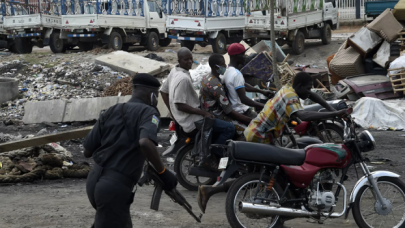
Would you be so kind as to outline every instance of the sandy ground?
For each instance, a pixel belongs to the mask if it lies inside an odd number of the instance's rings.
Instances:
[[[17,228],[34,228],[38,227],[61,228],[73,228],[90,227],[94,219],[95,211],[89,204],[85,189],[86,179],[64,179],[51,181],[36,181],[32,183],[10,184],[0,185],[0,227]],[[181,207],[173,203],[167,196],[163,196],[160,205],[160,210],[156,212],[149,209],[153,190],[152,186],[138,187],[134,203],[131,209],[131,213],[134,227],[152,228],[164,226],[168,228],[189,227],[229,227],[224,210],[225,204],[225,193],[215,195],[210,200],[206,214],[203,216],[201,224],[196,223]],[[403,146],[404,132],[372,131],[373,135],[376,139],[378,145],[376,150],[365,154],[371,162],[383,158],[390,159],[385,164],[379,165],[370,164],[373,170],[388,170],[403,175],[404,171],[403,167],[405,149]],[[70,141],[61,143],[73,153],[75,161],[87,161],[92,163],[92,159],[83,159],[79,141]],[[334,227],[357,227],[350,213],[348,220],[342,218],[327,220],[325,224]],[[190,192],[179,186],[178,188],[192,206],[196,213],[200,213],[196,200],[196,192]],[[285,223],[285,227],[301,227],[306,228],[322,226],[307,222],[307,219],[295,219]],[[159,141],[164,147],[159,148],[160,153],[165,150],[171,133],[164,129],[159,133]],[[350,169],[349,180],[345,183],[348,193],[357,180],[354,168]],[[0,129],[0,131],[10,133],[17,133],[11,126]],[[21,129],[18,131],[27,133],[40,129],[39,125],[37,128]],[[172,168],[172,164],[166,161],[167,165]],[[360,177],[362,172],[358,169]]]
[[[51,181],[36,181],[32,183],[6,184],[0,185],[0,228],[71,228],[90,227],[94,219],[95,211],[88,201],[85,189],[86,179],[64,179]],[[160,205],[160,210],[156,212],[149,209],[153,189],[150,185],[137,189],[134,203],[131,209],[132,220],[135,227],[151,228],[158,227],[174,228],[203,227],[229,227],[224,210],[225,206],[225,193],[215,195],[210,200],[206,214],[203,216],[201,224],[196,223],[181,207],[173,203],[167,196],[163,196]],[[391,160],[379,165],[370,164],[373,170],[388,170],[403,175],[405,170],[403,165],[405,149],[403,145],[405,132],[373,131],[372,133],[375,137],[378,145],[375,151],[366,154],[371,162],[381,158],[385,158]],[[322,68],[326,67],[326,57],[334,53],[341,44],[345,35],[356,31],[355,29],[349,28],[341,32],[335,32],[333,42],[329,45],[322,45],[320,41],[306,42],[306,52],[299,56],[291,55],[294,64],[310,64]],[[12,126],[0,127],[0,132],[14,134],[19,133],[23,135],[35,133],[45,127],[40,125],[32,125],[20,127]],[[82,158],[81,140],[66,141],[61,144],[73,153],[75,161],[86,161],[92,163],[91,159]],[[175,55],[171,50],[175,51],[179,50],[179,44],[173,43],[168,48],[158,50],[157,54],[173,64],[177,61]],[[332,227],[357,227],[350,213],[348,220],[342,218],[326,221],[325,225]],[[322,226],[307,222],[307,219],[297,219],[285,222],[285,227],[298,227],[309,228]],[[178,188],[193,207],[195,212],[200,213],[196,200],[196,192],[190,192],[179,186]],[[211,52],[211,47],[202,48],[198,46],[194,52],[194,59],[199,62],[207,58]],[[162,147],[158,150],[162,153],[169,144],[170,133],[164,129],[159,134],[159,140]],[[346,185],[349,192],[357,180],[356,174],[352,167]],[[139,54],[147,52],[142,48],[134,48],[130,51]],[[34,49],[34,52],[50,53],[48,48]],[[291,53],[290,47],[283,47],[286,53]],[[57,127],[48,129],[52,131],[55,129],[66,130]],[[168,166],[172,168],[172,163],[166,161]],[[358,170],[361,178],[360,168]]]

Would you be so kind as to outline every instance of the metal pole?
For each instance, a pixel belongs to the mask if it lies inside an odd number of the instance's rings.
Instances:
[[[356,8],[356,19],[360,19],[360,13],[361,7],[360,0],[356,0],[355,6]]]
[[[274,81],[276,86],[277,90],[280,90],[281,88],[280,80],[278,72],[276,56],[277,50],[276,51],[275,40],[274,21],[275,16],[273,15],[275,14],[274,10],[275,4],[275,0],[270,0],[270,24],[271,28],[270,32],[271,38],[272,60],[272,64]]]

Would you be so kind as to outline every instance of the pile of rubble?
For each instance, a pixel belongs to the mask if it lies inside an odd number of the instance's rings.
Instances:
[[[85,98],[99,97],[103,95],[103,90],[122,78],[128,77],[128,74],[114,71],[107,67],[99,65],[93,63],[92,59],[88,56],[79,56],[68,61],[58,56],[53,56],[44,60],[38,64],[30,64],[21,60],[16,60],[9,62],[2,62],[0,65],[0,72],[4,77],[8,77],[18,79],[20,83],[19,87],[20,93],[18,99],[1,104],[0,115],[0,120],[13,119],[21,119],[24,115],[24,109],[23,104],[28,101],[40,101],[58,99],[63,99],[67,100]]]
[[[30,147],[13,151],[5,152],[0,153],[0,183],[30,182],[41,179],[80,178],[86,178],[90,170],[90,167],[88,163],[76,164],[72,161],[72,154],[57,143],[50,143],[45,145]],[[23,138],[19,136],[17,137],[11,135],[3,134],[0,137],[2,141],[11,139],[12,141]],[[32,134],[25,137],[34,137]]]

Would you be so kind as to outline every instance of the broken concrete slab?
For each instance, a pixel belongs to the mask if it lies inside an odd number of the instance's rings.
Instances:
[[[43,101],[33,102],[27,102],[25,105],[25,114],[23,120],[24,124],[32,124],[46,122],[58,123],[67,122],[76,122],[97,120],[101,110],[106,109],[118,103],[128,102],[132,95],[120,97],[116,96],[80,99],[76,99],[71,102],[60,100]],[[169,112],[161,97],[159,96],[157,107],[162,118],[169,117]]]
[[[94,98],[78,99],[74,100],[66,106],[66,110],[64,115],[63,122],[73,122],[88,121],[97,120],[99,116],[101,110],[106,109],[118,103],[118,97],[114,96],[115,97],[102,97]]]
[[[26,124],[30,124],[46,122],[51,122],[55,123],[62,122],[63,120],[65,110],[67,101],[63,100],[49,100],[51,101],[31,102],[27,102],[24,106],[25,114],[22,121]]]
[[[124,72],[132,76],[138,73],[148,73],[152,75],[156,75],[163,72],[171,69],[172,65],[167,63],[161,62],[143,57],[138,55],[129,53],[124,51],[116,51],[109,54],[98,57],[95,61],[96,64],[107,66],[114,70]]]
[[[0,104],[2,104],[4,102],[12,100],[16,98],[17,97],[19,93],[18,89],[19,81],[15,79],[11,78],[5,78],[1,77],[0,80]]]

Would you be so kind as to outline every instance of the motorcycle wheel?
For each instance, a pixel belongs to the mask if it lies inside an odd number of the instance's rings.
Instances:
[[[379,204],[373,195],[372,189],[368,186],[363,186],[359,191],[355,199],[352,213],[357,225],[362,228],[377,227],[381,226],[386,227],[396,227],[405,228],[405,207],[403,206],[405,203],[405,184],[400,180],[396,178],[382,177],[377,180],[377,185],[383,197],[391,209],[391,211],[382,210],[378,205]]]
[[[343,143],[344,137],[344,132],[342,128],[335,124],[329,123],[325,123],[324,126],[321,124],[317,126],[318,130],[320,135],[316,135],[316,133],[314,132],[317,137],[325,143]]]
[[[176,157],[174,165],[174,170],[176,173],[177,178],[179,183],[185,188],[191,191],[197,191],[199,185],[213,185],[216,181],[216,179],[211,178],[194,176],[188,175],[189,171],[190,168],[196,165],[198,165],[199,161],[195,158],[192,158],[191,153],[192,148],[188,150],[186,149],[185,149],[179,152]]]
[[[249,173],[235,180],[235,181],[230,188],[227,194],[226,201],[226,215],[229,223],[232,228],[257,227],[279,228],[283,227],[284,220],[279,216],[271,216],[273,217],[249,213],[250,214],[238,212],[239,202],[243,201],[246,202],[253,202],[253,197],[255,194],[257,187],[263,191],[259,191],[258,196],[263,198],[270,178],[268,175],[263,175],[262,183],[259,186],[258,184],[260,180],[260,173]],[[278,200],[282,193],[281,188],[276,181],[273,186],[271,197]]]

